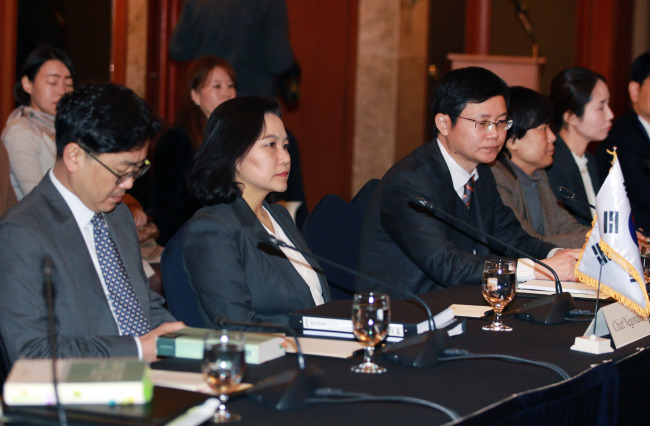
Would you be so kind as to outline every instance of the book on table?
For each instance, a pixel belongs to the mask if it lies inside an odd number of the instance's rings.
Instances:
[[[353,329],[351,317],[352,300],[336,300],[310,308],[289,313],[290,326],[301,331],[304,336],[316,336],[349,339],[354,339]],[[397,342],[414,335],[421,334],[429,330],[428,318],[423,308],[412,300],[391,302],[391,320],[386,341],[391,342]],[[456,318],[452,309],[448,307],[434,315],[435,328],[443,328],[447,330],[450,336],[458,335],[464,332],[464,321]]]
[[[214,330],[210,329],[186,327],[174,332],[157,337],[156,342],[157,355],[161,357],[171,357],[195,359],[203,359],[203,349],[205,336]],[[267,333],[242,332],[245,336],[245,360],[247,364],[261,364],[267,361],[275,359],[285,355],[285,337],[280,335]]]
[[[62,404],[106,404],[110,405],[143,404],[152,400],[153,386],[149,376],[150,371],[147,363],[134,358],[100,359],[57,359],[56,364],[59,397]],[[21,359],[15,362],[4,385],[3,396],[5,403],[10,406],[37,405],[55,405],[54,387],[52,383],[52,359]]]

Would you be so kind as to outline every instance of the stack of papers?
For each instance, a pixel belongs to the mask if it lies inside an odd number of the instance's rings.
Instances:
[[[523,293],[547,295],[555,293],[555,282],[551,280],[532,280],[527,282],[518,284],[517,293]],[[596,299],[596,289],[593,287],[584,283],[568,281],[562,281],[561,284],[564,292],[568,292],[576,298],[591,299]],[[603,300],[608,299],[608,296],[601,294],[599,299]]]

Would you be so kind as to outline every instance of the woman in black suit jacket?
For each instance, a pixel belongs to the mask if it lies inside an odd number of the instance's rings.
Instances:
[[[580,223],[587,226],[591,225],[594,212],[583,201],[595,204],[595,197],[601,185],[596,162],[587,148],[592,141],[601,141],[606,138],[612,125],[613,114],[609,106],[609,92],[604,77],[586,68],[576,67],[564,70],[553,78],[550,97],[554,108],[553,124],[557,137],[552,165],[547,170],[549,183],[557,199]],[[565,199],[559,190],[560,186],[567,187],[576,193],[577,197],[583,203]],[[591,184],[585,184],[586,179]]]
[[[302,250],[309,250],[287,211],[283,207],[269,203],[266,199],[270,193],[283,192],[286,188],[291,162],[288,152],[288,138],[280,117],[279,105],[276,101],[257,97],[244,97],[226,101],[214,110],[208,122],[203,143],[196,156],[188,177],[189,191],[206,206],[198,211],[187,225],[183,239],[183,256],[185,268],[199,300],[201,318],[207,327],[216,327],[221,317],[236,321],[266,322],[288,324],[288,313],[323,303],[330,299],[329,288],[318,264],[289,249],[280,249],[264,242],[264,238],[270,234]]]

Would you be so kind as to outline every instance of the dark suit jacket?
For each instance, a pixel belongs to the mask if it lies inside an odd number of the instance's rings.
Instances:
[[[650,183],[650,140],[636,113],[632,110],[616,120],[606,140],[598,148],[595,155],[602,181],[606,178],[611,166],[612,156],[606,153],[606,149],[611,151],[615,145],[617,148],[617,154],[625,181],[628,197],[630,202],[635,225],[650,231],[650,199],[649,195]]]
[[[43,258],[50,257],[53,262],[54,307],[57,319],[57,344],[59,357],[114,357],[137,356],[137,346],[132,336],[120,336],[103,289],[80,230],[71,211],[46,174],[38,186],[5,215],[0,223],[0,331],[11,362],[21,357],[39,358],[49,356],[46,301],[44,295]],[[162,307],[164,300],[150,289],[142,266],[138,239],[131,214],[125,204],[119,204],[115,210],[105,215],[109,231],[119,251],[137,297],[152,328],[175,318]]]
[[[423,293],[462,283],[481,283],[484,259],[496,254],[517,258],[517,254],[487,241],[485,237],[478,235],[474,236],[470,230],[447,219],[439,219],[413,208],[409,203],[415,194],[425,197],[439,208],[462,220],[471,222],[480,229],[538,258],[545,258],[554,245],[543,242],[528,235],[521,227],[511,210],[503,204],[497,190],[493,176],[488,165],[478,165],[479,178],[476,182],[473,196],[469,211],[453,189],[452,179],[437,143],[433,141],[421,146],[391,168],[382,179],[375,191],[365,216],[362,231],[359,258],[359,267],[362,272],[416,293]],[[358,291],[378,291],[388,293],[396,299],[404,297],[375,284],[360,279],[355,285]],[[471,253],[475,248],[477,255]]]
[[[558,134],[555,144],[555,150],[553,158],[553,164],[546,169],[550,186],[554,194],[562,206],[580,223],[587,226],[591,226],[592,218],[590,207],[582,203],[564,198],[560,193],[558,187],[563,186],[568,188],[575,192],[578,199],[587,201],[587,196],[579,169],[568,146]],[[597,166],[594,157],[587,151],[585,155],[588,161],[587,166],[588,170],[594,189],[595,194],[597,194],[602,183],[599,176]]]
[[[208,206],[200,209],[188,223],[183,238],[183,255],[184,265],[192,286],[199,300],[199,313],[204,325],[216,327],[218,318],[224,317],[231,320],[288,324],[288,312],[315,306],[308,286],[290,262],[279,249],[260,243],[260,234],[269,235],[241,195],[233,203]],[[308,250],[307,246],[287,211],[283,207],[265,202],[265,206],[297,249]],[[318,273],[324,301],[330,301],[330,291],[324,274]],[[304,256],[317,273],[322,270],[315,261]]]

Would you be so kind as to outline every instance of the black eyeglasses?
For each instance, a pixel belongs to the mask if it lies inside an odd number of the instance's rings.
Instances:
[[[501,120],[494,122],[488,120],[480,121],[475,120],[470,118],[467,118],[460,116],[457,117],[470,121],[474,122],[475,128],[476,130],[484,132],[487,131],[491,131],[495,126],[500,131],[506,131],[511,128],[513,124],[513,120],[509,118],[505,120]]]
[[[132,171],[122,174],[120,174],[104,163],[85,146],[81,143],[77,142],[77,143],[87,154],[101,165],[116,177],[117,177],[116,186],[118,186],[122,183],[128,179],[136,180],[145,174],[149,169],[151,165],[149,161],[145,159],[141,166],[136,170]]]

